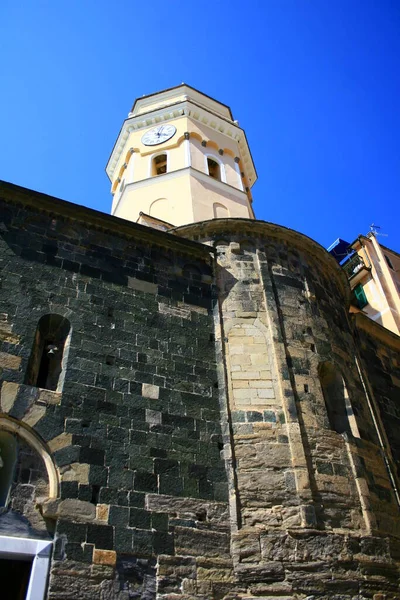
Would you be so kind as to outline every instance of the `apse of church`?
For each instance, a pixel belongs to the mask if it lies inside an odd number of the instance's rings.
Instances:
[[[12,598],[107,600],[307,600],[394,600],[400,597],[398,579],[400,548],[398,465],[400,454],[397,402],[400,382],[399,338],[361,314],[349,315],[351,293],[346,275],[330,254],[310,238],[284,227],[255,220],[250,190],[257,176],[244,133],[228,107],[185,85],[138,99],[121,130],[107,166],[113,193],[112,215],[106,215],[9,184],[1,183],[0,396],[0,555],[4,573],[17,573],[21,584],[12,591]]]

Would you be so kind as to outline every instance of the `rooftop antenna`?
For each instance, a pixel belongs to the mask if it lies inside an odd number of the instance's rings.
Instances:
[[[379,230],[382,228],[374,223],[373,222],[370,226],[370,232],[377,236],[379,235],[381,236],[388,237],[388,234],[382,233]]]

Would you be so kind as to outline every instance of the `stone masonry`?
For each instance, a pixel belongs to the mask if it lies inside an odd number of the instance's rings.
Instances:
[[[47,597],[52,600],[79,598],[86,600],[266,600],[281,599],[392,600],[400,598],[399,583],[400,531],[398,485],[399,435],[398,431],[399,339],[373,324],[348,318],[349,292],[347,281],[333,259],[317,243],[291,230],[258,221],[222,219],[178,228],[170,233],[160,232],[4,183],[1,187],[0,394],[0,429],[18,440],[18,454],[7,505],[0,509],[0,535],[54,540]],[[54,391],[35,386],[29,377],[40,318],[56,314],[71,325],[64,347],[61,383]]]

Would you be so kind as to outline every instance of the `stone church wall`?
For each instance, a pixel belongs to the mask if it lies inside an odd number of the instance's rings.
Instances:
[[[211,311],[215,290],[212,282],[209,250],[185,240],[172,244],[168,235],[128,224],[126,235],[117,231],[116,219],[98,214],[97,226],[84,221],[91,211],[75,214],[75,207],[68,213],[38,211],[34,204],[38,196],[28,197],[21,191],[21,203],[2,202],[1,261],[2,270],[0,363],[2,384],[0,392],[2,416],[35,434],[54,463],[60,480],[56,497],[39,499],[39,509],[46,522],[55,526],[55,545],[50,573],[49,598],[155,598],[156,580],[160,597],[193,588],[196,572],[200,570],[199,586],[211,595],[208,573],[215,557],[229,557],[229,535],[228,492],[221,438],[213,327]],[[26,383],[37,324],[45,314],[57,314],[69,320],[71,332],[62,390],[46,391]],[[9,511],[31,521],[31,510],[25,510],[20,487],[19,501],[13,498]]]
[[[324,250],[303,235],[266,223],[237,219],[221,220],[179,228],[170,234],[149,229],[6,184],[2,189],[0,245],[1,286],[0,305],[0,431],[13,432],[21,452],[11,488],[11,500],[0,512],[0,535],[54,537],[48,599],[155,600],[327,600],[394,600],[399,598],[399,515],[394,464],[398,458],[396,393],[398,364],[395,345],[348,321],[349,290],[343,274]],[[46,365],[52,365],[53,353],[63,352],[47,381],[41,371],[43,346],[49,354]],[[49,382],[49,390],[36,385],[38,380]]]

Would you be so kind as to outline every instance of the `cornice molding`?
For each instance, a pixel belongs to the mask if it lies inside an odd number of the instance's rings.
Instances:
[[[251,204],[247,195],[244,191],[238,189],[225,182],[214,179],[207,174],[194,168],[190,166],[160,175],[151,177],[135,182],[125,184],[123,193],[122,193],[112,211],[112,214],[115,215],[119,205],[125,194],[139,189],[152,187],[152,186],[185,176],[192,177],[206,184],[214,187],[223,195],[228,193],[246,202],[247,206],[251,209]]]
[[[223,192],[228,192],[248,201],[248,197],[245,192],[225,182],[213,178],[209,175],[191,166],[189,166],[160,175],[154,176],[134,182],[127,183],[124,187],[124,191],[130,189],[139,189],[145,187],[147,187],[178,178],[185,175],[195,177],[196,179],[213,186]]]
[[[213,249],[200,243],[177,236],[172,236],[168,233],[145,226],[114,216],[110,215],[32,190],[9,183],[0,180],[0,199],[10,204],[26,207],[37,213],[44,213],[52,218],[59,217],[82,223],[86,228],[91,227],[100,231],[130,239],[139,240],[149,244],[184,254],[196,255],[204,260],[208,259]]]
[[[349,308],[351,290],[346,275],[333,257],[319,243],[305,235],[289,228],[264,221],[239,218],[230,218],[228,219],[215,219],[172,228],[169,233],[184,237],[192,240],[204,243],[216,237],[229,238],[233,235],[238,235],[243,238],[250,237],[253,241],[257,238],[272,237],[280,241],[285,241],[312,256],[320,263],[324,265],[336,278],[345,300],[347,309]]]
[[[234,140],[238,143],[244,167],[251,187],[257,179],[257,175],[245,133],[236,123],[212,112],[206,108],[188,100],[172,104],[150,112],[130,117],[124,122],[106,167],[106,172],[110,180],[112,180],[121,155],[127,151],[126,147],[129,136],[132,131],[136,131],[150,127],[157,124],[182,117],[190,118],[194,121],[204,124],[230,139]]]
[[[147,110],[142,112],[148,112],[148,108],[155,103],[171,104],[173,99],[179,96],[184,96],[184,100],[190,99],[204,106],[213,112],[217,112],[218,114],[227,113],[225,116],[233,120],[233,116],[230,107],[210,96],[185,83],[183,83],[177,86],[149,94],[136,99],[132,108],[130,114],[135,115],[140,111],[142,107],[147,107]]]

